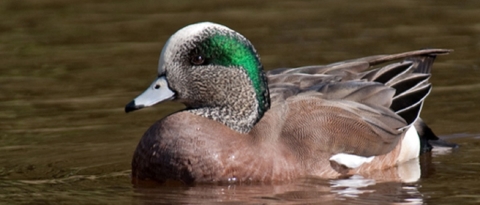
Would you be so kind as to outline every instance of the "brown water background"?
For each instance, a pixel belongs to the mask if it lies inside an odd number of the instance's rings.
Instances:
[[[145,204],[168,203],[249,203],[262,204],[307,203],[344,204],[348,203],[383,204],[480,204],[480,1],[425,0],[350,1],[344,0],[309,1],[167,1],[87,0],[83,1],[63,0],[1,0],[0,5],[0,204]],[[123,110],[125,104],[143,91],[155,77],[159,53],[168,37],[181,27],[200,21],[211,21],[225,25],[241,33],[252,41],[260,55],[266,69],[328,63],[370,55],[400,52],[423,48],[447,48],[455,50],[452,54],[438,57],[432,72],[433,89],[424,106],[422,117],[439,136],[460,144],[460,148],[450,153],[428,154],[422,157],[422,178],[416,183],[365,181],[370,185],[356,188],[336,186],[340,181],[309,178],[282,185],[253,185],[135,188],[130,182],[130,163],[133,152],[142,134],[154,121],[181,108],[177,103],[166,103],[126,115]]]

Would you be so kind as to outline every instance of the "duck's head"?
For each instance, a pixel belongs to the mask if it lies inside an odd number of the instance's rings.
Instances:
[[[172,100],[184,103],[187,107],[187,111],[218,121],[237,131],[247,133],[269,108],[270,104],[267,81],[259,58],[252,44],[240,34],[222,25],[205,22],[190,25],[181,29],[169,38],[161,52],[158,68],[158,76],[146,91],[136,98],[125,107],[125,111],[128,112],[154,105],[163,101]]]

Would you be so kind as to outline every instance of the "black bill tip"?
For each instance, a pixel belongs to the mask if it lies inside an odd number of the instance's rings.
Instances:
[[[125,106],[125,112],[127,113],[140,109],[144,107],[144,105],[137,105],[135,104],[135,100],[132,101]]]

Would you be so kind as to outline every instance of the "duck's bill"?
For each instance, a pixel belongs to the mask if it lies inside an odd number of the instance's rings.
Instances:
[[[143,93],[126,105],[125,110],[126,113],[146,107],[152,106],[163,101],[170,100],[174,98],[175,93],[169,89],[168,84],[164,76],[159,76]]]

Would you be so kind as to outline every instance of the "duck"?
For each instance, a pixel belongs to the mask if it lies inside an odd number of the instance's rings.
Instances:
[[[179,102],[185,105],[185,109],[173,113],[157,121],[144,133],[133,155],[132,164],[132,179],[159,182],[177,181],[185,184],[204,183],[279,182],[293,180],[303,177],[337,178],[346,176],[367,174],[373,171],[385,170],[416,158],[423,152],[432,148],[428,141],[438,139],[419,116],[425,99],[431,91],[430,72],[436,56],[451,53],[449,49],[423,49],[394,54],[378,55],[349,60],[330,64],[276,69],[264,71],[259,55],[250,41],[239,33],[225,26],[209,22],[199,22],[180,29],[167,40],[160,54],[156,79],[145,91],[125,106],[127,113],[167,101]]]

